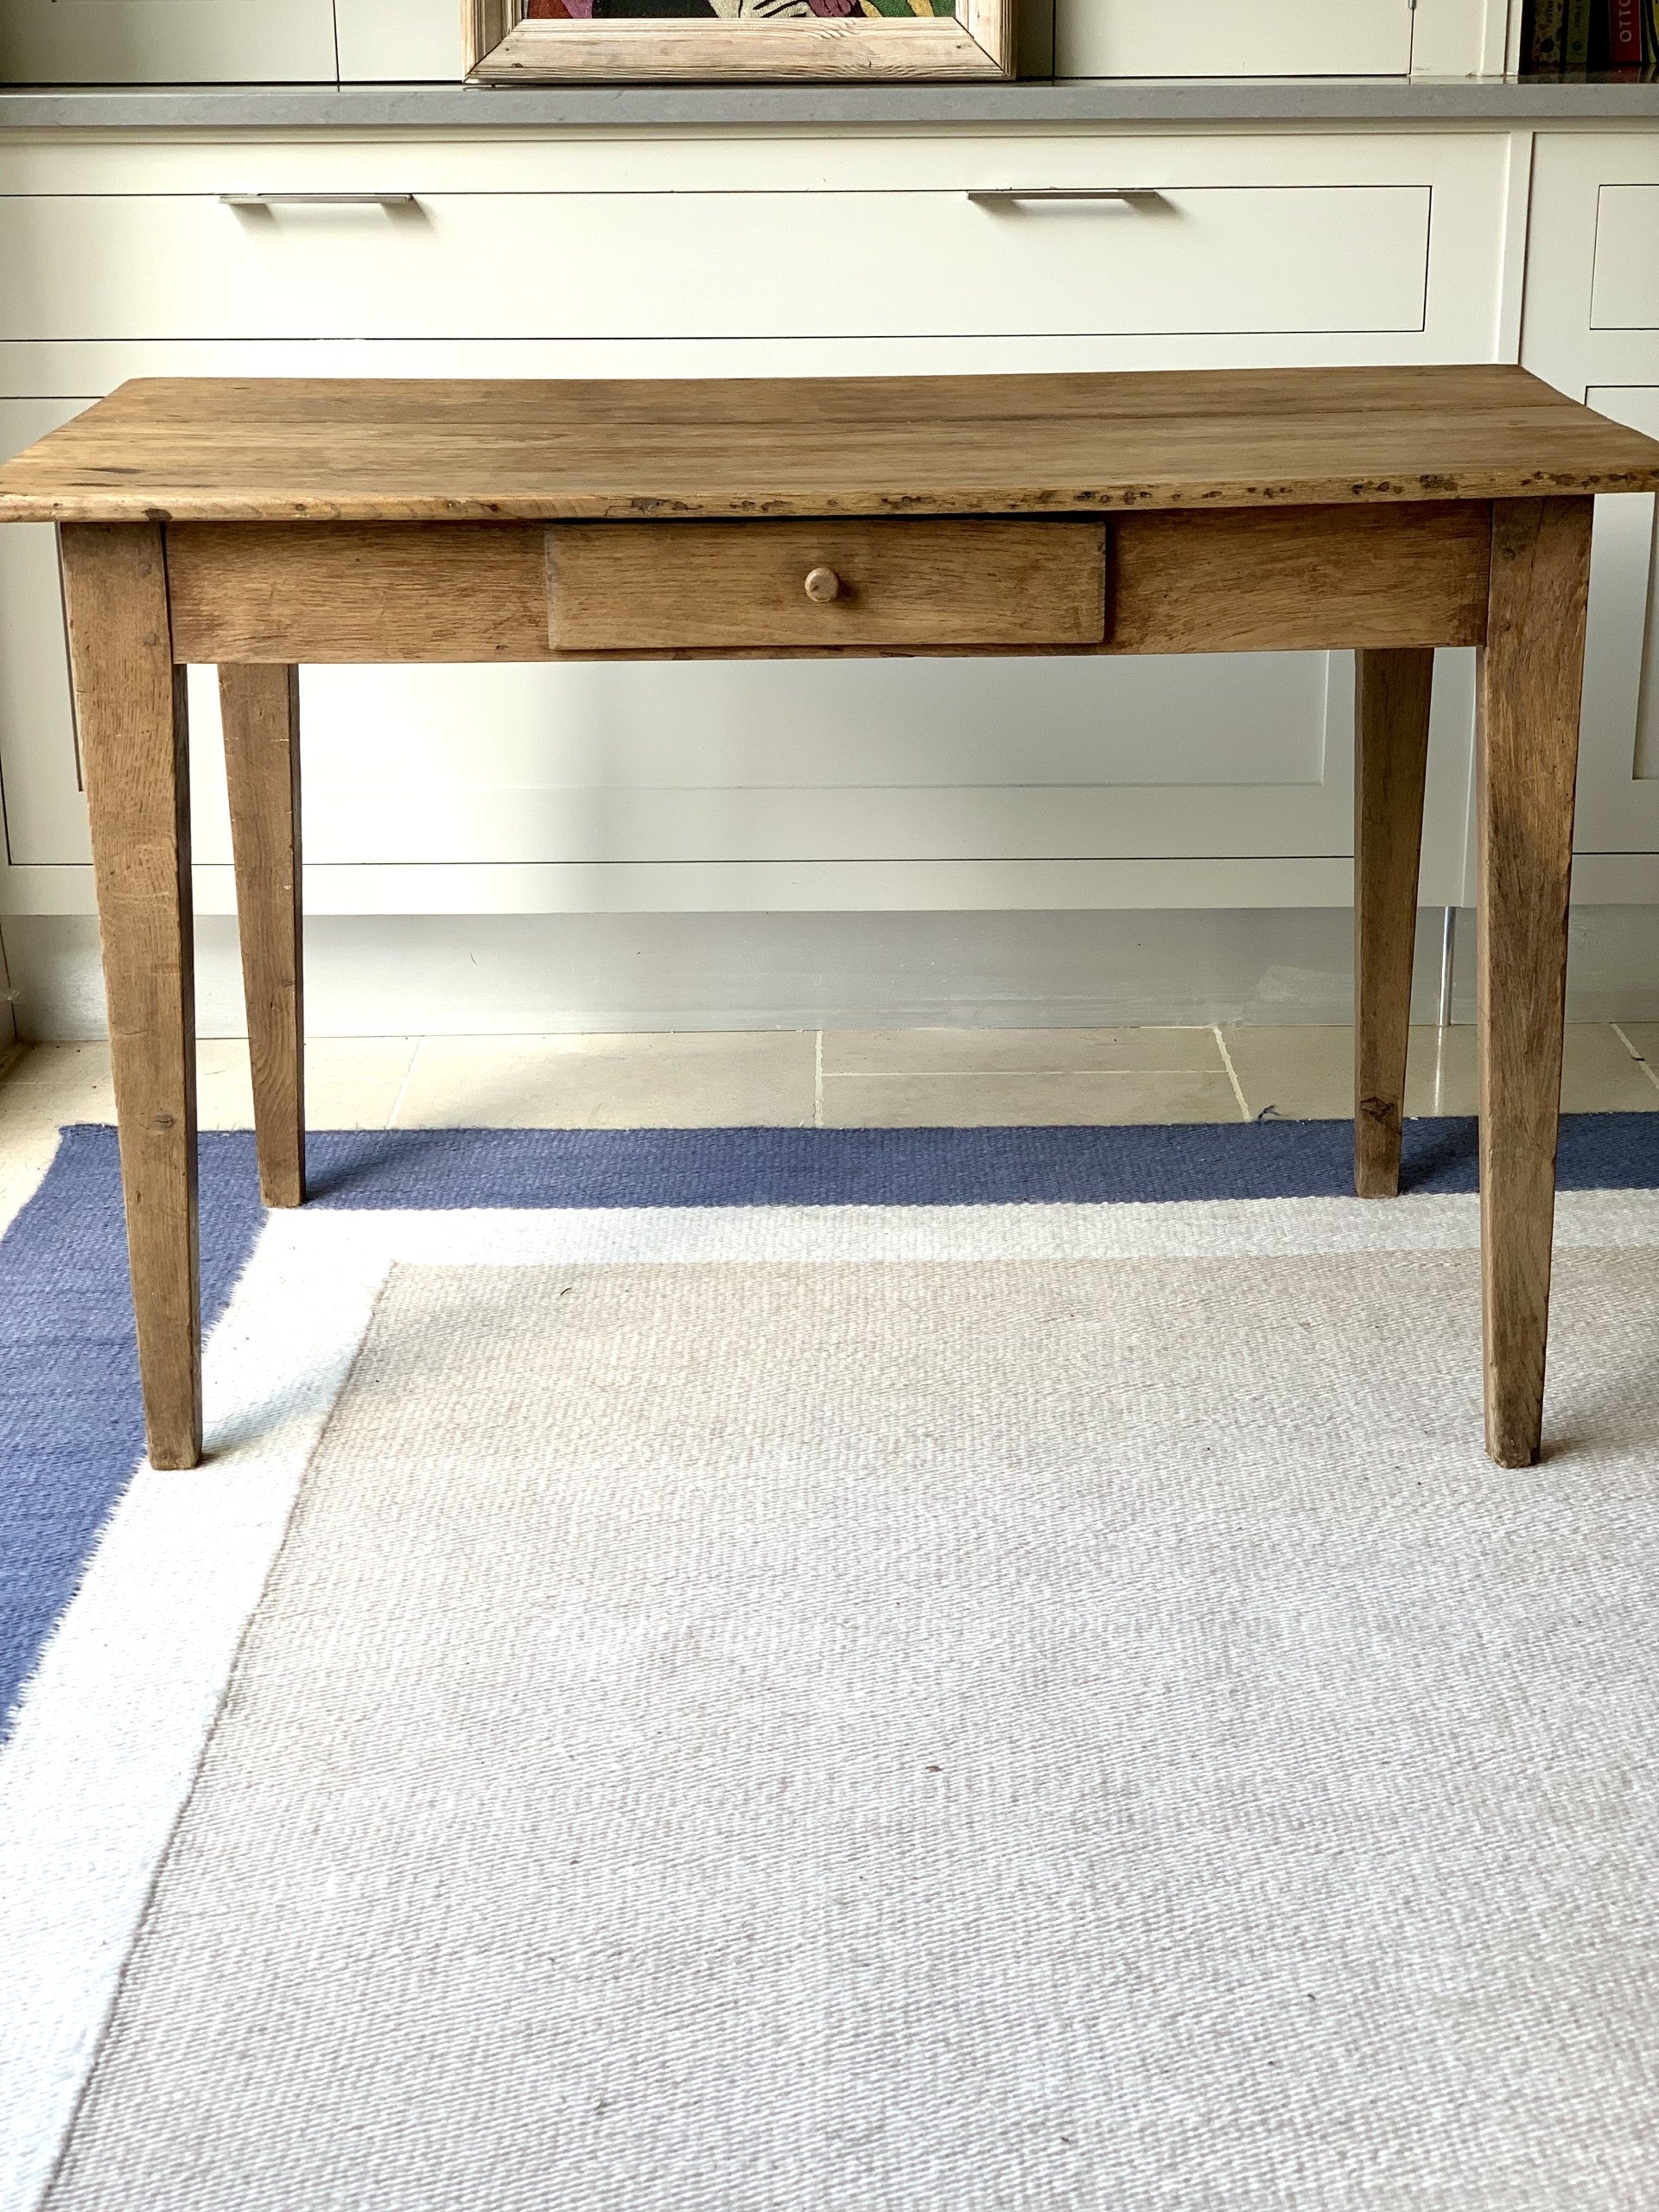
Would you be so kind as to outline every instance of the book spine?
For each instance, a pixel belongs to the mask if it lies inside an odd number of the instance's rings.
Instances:
[[[1582,80],[1587,76],[1592,21],[1595,0],[1568,0],[1565,34],[1562,75],[1569,80]]]
[[[1608,0],[1608,65],[1611,70],[1622,73],[1640,71],[1643,44],[1641,0]]]
[[[1541,78],[1560,78],[1562,68],[1566,0],[1533,0],[1531,36],[1527,73]],[[1650,5],[1659,5],[1659,0],[1649,0]]]

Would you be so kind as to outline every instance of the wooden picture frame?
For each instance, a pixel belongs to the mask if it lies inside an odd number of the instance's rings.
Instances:
[[[499,86],[582,79],[636,82],[834,79],[887,77],[911,81],[1009,78],[1015,74],[1014,0],[955,0],[955,15],[870,17],[855,0],[853,14],[766,20],[648,17],[603,21],[526,18],[524,0],[462,0],[464,54],[468,82]]]

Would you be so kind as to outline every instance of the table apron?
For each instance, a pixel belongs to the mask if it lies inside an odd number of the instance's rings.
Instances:
[[[536,662],[564,659],[826,658],[1073,652],[1135,654],[1476,645],[1484,641],[1491,529],[1489,504],[1470,500],[1130,513],[1088,524],[1071,515],[1024,528],[1105,531],[1104,610],[1101,642],[872,642],[718,646],[685,643],[648,584],[656,565],[670,573],[688,525],[658,520],[613,523],[182,523],[164,530],[173,658],[181,664]],[[616,651],[556,651],[558,553],[578,533],[627,533],[640,595],[616,632],[639,640]],[[775,528],[766,521],[731,521],[734,539]],[[896,520],[861,525],[900,537],[916,525]]]

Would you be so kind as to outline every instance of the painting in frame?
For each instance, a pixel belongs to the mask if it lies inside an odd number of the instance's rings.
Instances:
[[[498,86],[589,79],[635,82],[836,79],[887,77],[914,81],[1006,78],[1014,74],[1014,0],[462,0],[468,80]]]

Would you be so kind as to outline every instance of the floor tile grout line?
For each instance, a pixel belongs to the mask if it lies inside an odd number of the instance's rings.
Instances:
[[[1069,1125],[1065,1117],[1054,1122],[1041,1109],[1048,1088],[1077,1083],[1093,1088],[1109,1122],[1118,1122],[1118,1109],[1107,1102],[1121,1086],[1143,1087],[1159,1096],[1138,1100],[1127,1119],[1135,1123],[1185,1122],[1192,1104],[1163,1094],[1223,1075],[1239,1120],[1254,1119],[1229,1040],[1221,1025],[1155,1025],[1163,1029],[1205,1027],[1215,1040],[1219,1060],[1203,1069],[1158,1067],[937,1067],[857,1071],[827,1068],[827,1031],[812,1030],[814,1104],[807,1126],[830,1128],[827,1092],[830,1074],[836,1076],[838,1124],[850,1110],[858,1125],[875,1128],[908,1125],[903,1116],[893,1121],[880,1094],[897,1086],[920,1084],[925,1091],[951,1096],[961,1109],[961,1094],[968,1094],[971,1113],[973,1094],[1001,1086],[1014,1095],[997,1098],[997,1121],[1041,1127]],[[108,1076],[97,1065],[103,1047],[91,1040],[67,1040],[62,1046],[29,1046],[0,1079],[6,1126],[0,1135],[0,1173],[11,1165],[13,1142],[23,1143],[40,1122],[56,1128],[72,1121],[113,1122],[113,1099],[108,1096]],[[349,1107],[340,1125],[391,1129],[401,1127],[417,1073],[433,1081],[424,1053],[441,1040],[423,1035],[404,1038],[405,1067],[396,1077],[386,1072],[395,1095],[389,1102],[379,1084],[378,1119],[357,1121]],[[1630,1063],[1641,1067],[1653,1114],[1659,1115],[1659,1052],[1649,1061],[1620,1024],[1605,1020],[1598,1023],[1569,1025],[1568,1041],[1580,1033],[1589,1045],[1592,1031],[1612,1031]],[[1619,1096],[1603,1104],[1599,1083],[1578,1103],[1578,1111],[1634,1110],[1625,1076]],[[1299,1102],[1298,1118],[1344,1120],[1349,1112],[1309,1099]],[[216,1116],[203,1126],[246,1128],[251,1123],[245,1117]],[[643,1121],[630,1117],[610,1126],[657,1126],[660,1117],[647,1115]],[[1438,1037],[1438,1025],[1414,1025],[1413,1036]],[[956,1111],[934,1112],[938,1125],[955,1125]],[[513,1126],[575,1126],[551,1118],[546,1122],[515,1122]],[[862,1105],[843,1106],[843,1091],[857,1100],[863,1084]],[[229,1084],[216,1078],[206,1087],[215,1096]],[[329,1081],[348,1075],[341,1065],[330,1065]],[[47,1062],[51,1064],[37,1083],[29,1078]],[[1443,1035],[1446,1042],[1462,1033],[1456,1024]],[[1214,1102],[1206,1118],[1219,1119],[1219,1102]],[[1348,1025],[1318,1025],[1333,1034]],[[1281,1078],[1278,1071],[1269,1071],[1268,1088]],[[380,1052],[378,1040],[368,1039],[360,1041]],[[1261,1090],[1261,1082],[1253,1079],[1252,1093]],[[1299,1024],[1294,1035],[1307,1033]],[[1288,1033],[1281,1042],[1294,1044]]]
[[[1162,1081],[1188,1077],[1209,1080],[1218,1071],[1212,1068],[1165,1068],[1154,1066],[1104,1068],[1087,1066],[1032,1067],[1004,1066],[950,1066],[906,1069],[845,1069],[834,1071],[838,1081],[877,1082],[932,1082],[1001,1080],[1084,1077],[1091,1080],[1146,1079]]]
[[[1239,1106],[1241,1120],[1248,1123],[1252,1118],[1232,1058],[1219,1026],[1212,1026],[1212,1032]]]
[[[1638,1052],[1618,1023],[1615,1022],[1609,1025],[1650,1082],[1659,1090],[1659,1071],[1656,1070],[1647,1056]]]
[[[384,1125],[388,1130],[398,1127],[397,1117],[402,1109],[415,1069],[427,1039],[423,1035],[415,1038],[411,1052],[391,1110]]]

